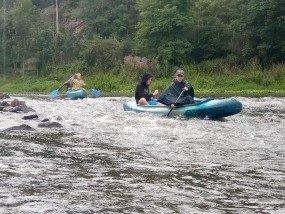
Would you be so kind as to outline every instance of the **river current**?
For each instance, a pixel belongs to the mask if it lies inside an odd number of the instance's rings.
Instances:
[[[243,105],[243,112],[220,120],[209,120],[166,117],[143,113],[125,112],[123,108],[123,102],[134,98],[120,97],[110,97],[88,98],[81,100],[52,99],[44,96],[31,95],[11,97],[22,101],[35,110],[40,119],[23,120],[24,113],[0,112],[0,214],[22,214],[129,213],[197,213],[241,213],[245,214],[256,213],[284,214],[285,208],[285,98],[250,98],[236,97]],[[39,121],[46,118],[61,123],[63,128],[53,129],[38,127]],[[36,131],[18,131],[4,132],[6,128],[26,124],[33,127]]]

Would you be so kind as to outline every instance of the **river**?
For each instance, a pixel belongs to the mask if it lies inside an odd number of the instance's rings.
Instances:
[[[51,99],[45,96],[29,95],[12,97],[23,101],[37,112],[38,120],[22,120],[24,113],[15,113],[1,112],[0,131],[0,214],[27,214],[124,213],[197,213],[242,213],[246,214],[253,213],[285,213],[285,98],[266,97],[262,98],[252,98],[236,97],[243,105],[243,112],[220,120],[212,120],[171,118],[142,113],[124,112],[122,103],[133,98],[123,97],[102,97],[79,100]],[[61,123],[64,128],[56,129],[41,128],[37,126],[40,120],[45,118]],[[37,130],[34,131],[3,132],[6,128],[26,124]]]

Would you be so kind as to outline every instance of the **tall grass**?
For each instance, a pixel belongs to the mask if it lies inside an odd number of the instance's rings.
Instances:
[[[156,77],[150,87],[151,92],[156,89],[162,91],[174,80],[174,70],[165,70],[153,63],[153,67],[143,67],[143,69],[139,69],[132,67],[124,67],[119,71],[101,71],[93,68],[93,70],[87,70],[87,68],[77,63],[60,66],[56,66],[49,67],[48,75],[44,76],[30,76],[23,78],[8,77],[6,80],[0,78],[0,92],[7,92],[20,93],[24,92],[39,93],[48,93],[53,90],[58,88],[69,78],[71,74],[82,71],[83,78],[87,84],[86,90],[94,88],[101,91],[103,95],[106,94],[121,94],[132,95],[139,80],[142,73],[148,70]],[[223,95],[259,95],[257,96],[268,95],[285,96],[285,64],[273,65],[269,70],[262,71],[256,62],[253,61],[242,69],[238,69],[235,67],[230,67],[225,60],[214,60],[212,61],[204,62],[197,64],[187,65],[182,67],[186,74],[185,78],[194,86],[197,95],[203,95],[210,94],[211,96],[216,94]]]

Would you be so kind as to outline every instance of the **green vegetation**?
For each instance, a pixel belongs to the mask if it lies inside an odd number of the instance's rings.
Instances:
[[[84,76],[89,88],[99,88],[105,95],[114,94],[131,94],[141,74],[146,70],[155,75],[157,80],[153,83],[152,88],[157,88],[161,91],[171,82],[174,71],[179,67],[183,68],[187,73],[187,79],[194,85],[197,95],[221,96],[248,95],[260,96],[265,95],[283,96],[285,85],[284,76],[285,64],[285,20],[284,16],[285,0],[174,0],[170,1],[152,0],[127,0],[123,1],[113,0],[106,1],[98,0],[2,0],[0,4],[0,33],[1,37],[0,50],[0,92],[32,92],[45,93],[58,88],[74,73],[81,72]],[[59,3],[57,11],[55,2]]]
[[[220,69],[218,73],[211,72],[209,65],[202,64],[187,66],[184,69],[186,73],[186,79],[191,82],[195,89],[196,95],[198,97],[219,97],[242,96],[251,96],[255,97],[266,96],[285,96],[285,70],[283,66],[276,66],[266,73],[254,68],[253,65],[249,70],[239,71],[235,73]],[[86,89],[90,92],[90,89],[94,88],[101,91],[102,96],[134,96],[134,90],[137,83],[139,81],[140,73],[123,70],[119,72],[107,72],[100,71],[94,74],[83,73],[83,77],[87,85]],[[49,94],[52,90],[60,88],[73,72],[69,71],[66,65],[61,68],[61,72],[59,71],[52,73],[46,77],[38,78],[33,75],[25,78],[13,78],[0,81],[0,91],[10,93],[32,93]],[[173,74],[170,74],[166,77],[156,77],[151,86],[151,90],[158,89],[161,91],[173,81]],[[65,87],[61,87],[61,93],[65,91]],[[207,66],[208,70],[201,71]],[[76,66],[69,66],[69,69],[71,69]]]

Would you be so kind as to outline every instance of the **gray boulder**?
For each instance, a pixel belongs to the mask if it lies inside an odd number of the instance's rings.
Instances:
[[[34,114],[30,115],[25,115],[22,119],[26,120],[33,119],[38,119],[39,118],[38,115]]]
[[[21,112],[26,113],[31,112],[35,112],[35,110],[29,107],[21,105],[17,106],[14,106],[16,107],[10,106],[5,106],[2,110],[2,111],[9,112],[15,112],[13,113]]]
[[[45,122],[40,122],[38,125],[38,127],[51,128],[63,128],[62,124],[61,124],[57,122],[54,122],[49,121]]]
[[[19,126],[14,126],[6,129],[4,130],[5,132],[14,131],[35,131],[35,129],[26,124],[23,124]]]
[[[0,93],[0,99],[9,99],[11,97],[9,95]]]

